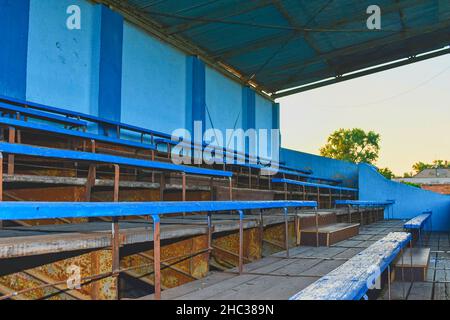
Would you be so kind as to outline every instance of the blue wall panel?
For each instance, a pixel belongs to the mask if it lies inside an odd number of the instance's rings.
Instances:
[[[231,146],[230,141],[226,141],[226,130],[232,130],[241,128],[242,122],[242,89],[241,85],[233,81],[214,70],[208,67],[206,69],[206,106],[207,110],[206,121],[206,128],[208,129],[212,128],[220,130],[223,134],[224,143],[228,146]]]
[[[255,113],[256,95],[255,91],[248,87],[243,87],[242,90],[242,129],[247,130],[251,128],[255,128],[256,117]]]
[[[206,120],[206,71],[204,62],[195,56],[187,56],[186,77],[186,128],[193,136],[194,122],[201,122],[202,126],[202,135],[205,130]]]
[[[390,214],[397,219],[410,219],[428,210],[432,210],[432,225],[434,230],[448,232],[450,229],[450,196],[436,193],[389,180],[380,175],[374,167],[366,164],[359,164],[359,196],[360,200],[373,200],[377,201],[394,200],[396,201]]]
[[[152,37],[142,30],[125,21],[124,27],[123,44],[122,87],[122,105],[121,116],[123,122],[169,133],[176,129],[185,127],[186,117],[186,56],[173,48]]]
[[[83,0],[30,0],[30,18],[27,75],[27,99],[32,101],[68,109],[97,115],[98,93],[98,75],[99,53],[100,7]],[[66,25],[66,21],[69,16],[66,12],[69,5],[78,5],[81,10],[81,30],[69,30]]]
[[[29,0],[0,0],[0,20],[1,40],[2,46],[0,50],[0,95],[9,96],[22,99],[26,98],[26,83],[27,61],[28,34],[29,16]]]
[[[122,70],[123,27],[123,17],[104,6],[101,6],[101,24],[100,47],[99,78],[99,93],[98,112],[99,116],[110,120],[121,121],[121,92]]]
[[[327,178],[342,179],[344,186],[352,187],[356,187],[358,182],[358,166],[353,163],[327,158],[311,154],[296,151],[282,148],[281,151],[281,161],[285,161],[286,165],[294,168],[305,169],[309,169],[313,171],[314,175]]]

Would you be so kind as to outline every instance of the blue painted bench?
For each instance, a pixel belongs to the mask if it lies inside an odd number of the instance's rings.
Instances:
[[[315,183],[300,181],[288,179],[277,178],[273,178],[271,183],[281,183],[291,185],[295,185],[308,187],[323,188],[335,190],[346,191],[356,192],[359,190],[355,188],[342,187],[333,185]]]
[[[138,142],[99,135],[90,133],[67,129],[44,124],[28,122],[24,121],[7,118],[0,118],[0,125],[11,126],[16,128],[33,130],[41,132],[52,133],[66,136],[79,138],[89,140],[93,140],[101,142],[130,147],[148,150],[155,150],[154,146],[150,144],[146,144]]]
[[[352,216],[351,207],[357,207],[360,217],[360,221],[362,226],[364,223],[364,212],[359,210],[359,208],[369,208],[384,207],[386,211],[386,209],[392,208],[393,204],[396,202],[392,200],[382,201],[359,200],[335,200],[335,206],[347,206],[348,210],[349,222],[353,221],[352,220]],[[375,222],[381,219],[384,219],[384,211],[383,213],[383,218],[379,218],[377,214]],[[372,210],[368,213],[372,215]],[[388,218],[389,216],[389,210],[388,212]],[[373,220],[370,217],[369,220]],[[369,221],[369,223],[371,222],[373,221]]]
[[[431,218],[431,213],[424,213],[422,214],[417,216],[411,219],[404,224],[404,229],[409,229],[407,230],[415,229],[419,229],[417,230],[423,229],[428,220]]]
[[[389,206],[394,204],[396,202],[392,201],[377,201],[357,200],[336,200],[335,203],[337,205],[346,205],[364,207],[383,206]]]
[[[43,120],[47,120],[59,123],[70,126],[77,127],[87,127],[87,122],[79,120],[52,114],[31,109],[13,105],[7,104],[3,102],[0,102],[0,110],[7,111],[8,113],[17,114]]]
[[[111,275],[116,276],[120,273],[120,234],[118,218],[126,216],[146,215],[152,217],[153,227],[148,231],[153,233],[153,255],[155,279],[155,299],[161,299],[161,271],[160,216],[162,215],[186,212],[207,212],[208,240],[208,247],[211,247],[212,239],[212,232],[211,213],[218,211],[237,211],[239,215],[239,272],[243,273],[244,231],[243,221],[244,210],[284,208],[285,221],[287,221],[287,208],[316,207],[317,203],[312,201],[205,201],[203,202],[148,202],[144,203],[136,202],[118,202],[112,203],[104,202],[100,203],[88,202],[0,202],[0,220],[19,220],[91,217],[113,217],[111,239],[112,263]],[[288,239],[287,232],[284,237]]]
[[[408,231],[411,231],[413,235],[414,240],[419,240],[420,246],[422,246],[422,232],[425,228],[426,224],[431,221],[432,213],[430,212],[424,212],[424,213],[417,216],[411,219],[405,223],[404,224],[403,228]],[[431,225],[429,229],[432,229]]]
[[[382,274],[411,240],[411,234],[403,232],[395,232],[389,234],[355,256],[325,276],[321,278],[306,288],[290,298],[290,300],[359,300],[363,298],[379,276]]]

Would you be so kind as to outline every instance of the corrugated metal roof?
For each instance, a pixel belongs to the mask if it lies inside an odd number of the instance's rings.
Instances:
[[[381,31],[370,30],[365,26],[369,15],[365,12],[374,1],[334,0],[130,0],[125,1],[109,0],[97,0],[104,3],[113,4],[115,8],[135,15],[153,26],[161,36],[187,43],[190,51],[197,51],[207,62],[221,66],[226,65],[237,71],[244,81],[254,81],[264,92],[273,93],[326,79],[338,77],[355,71],[442,48],[450,43],[450,0],[379,0],[375,2],[381,9]]]

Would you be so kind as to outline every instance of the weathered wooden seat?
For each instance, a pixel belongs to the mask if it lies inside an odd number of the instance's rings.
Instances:
[[[360,225],[356,223],[338,223],[336,213],[332,212],[322,213],[317,215],[317,223],[316,220],[316,215],[312,214],[307,215],[301,214],[297,216],[297,245],[317,246],[329,246],[338,242],[349,238],[358,235]]]
[[[318,280],[306,288],[290,298],[290,300],[359,300],[363,298],[369,289],[394,260],[411,239],[411,234],[403,232],[394,232],[379,240],[366,249],[352,258],[342,265]]]
[[[402,255],[398,257],[394,265],[395,267],[393,271],[393,279],[400,281],[417,281],[421,282],[426,281],[427,277],[427,272],[430,259],[431,248],[411,248],[407,248]]]

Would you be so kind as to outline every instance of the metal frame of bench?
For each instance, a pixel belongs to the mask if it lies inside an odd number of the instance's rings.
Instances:
[[[389,300],[391,297],[391,277],[390,266],[399,253],[403,255],[404,249],[409,243],[411,247],[411,234],[403,232],[395,232],[389,234],[376,242],[340,266],[290,298],[290,300],[359,300],[366,296],[367,292],[374,283],[376,279],[380,277],[384,270],[388,269],[388,292]],[[411,256],[411,266],[412,264],[412,254]]]
[[[392,207],[395,203],[395,201],[393,200],[380,201],[360,200],[335,200],[335,207],[340,205],[348,207],[349,222],[353,221],[352,220],[351,208],[356,207],[358,212],[360,216],[361,225],[364,225],[363,216],[363,211],[359,211],[361,207],[369,208],[378,207],[383,207],[388,209]],[[389,217],[389,212],[388,215]]]
[[[430,223],[430,230],[432,230],[432,211],[427,211],[423,213],[409,220],[409,221],[405,222],[403,228],[406,230],[416,230],[418,231],[419,243],[422,248],[423,243],[422,242],[422,238],[421,229],[425,230],[425,226],[429,221]]]
[[[115,189],[114,202],[102,202],[98,203],[92,202],[0,202],[0,220],[28,220],[37,219],[112,217],[112,238],[111,242],[112,258],[112,271],[105,276],[114,276],[117,286],[120,272],[120,256],[119,252],[120,244],[119,218],[129,216],[150,216],[153,221],[153,254],[155,281],[155,299],[161,299],[161,261],[160,252],[161,248],[160,237],[160,217],[168,214],[202,212],[207,212],[206,216],[208,231],[208,254],[212,249],[212,212],[223,211],[230,211],[239,213],[239,273],[243,274],[244,230],[243,219],[245,210],[251,210],[258,209],[262,211],[268,209],[283,208],[286,226],[285,231],[286,242],[288,245],[288,237],[287,216],[288,208],[317,207],[317,203],[313,201],[215,201],[193,202],[118,202],[118,190]],[[10,298],[18,293],[0,297],[0,300]],[[289,251],[289,246],[287,246],[287,255]]]

